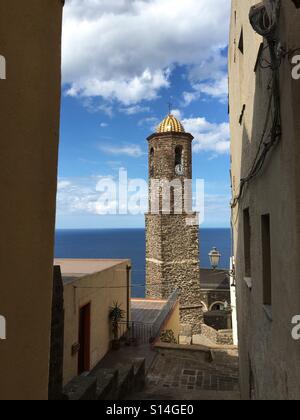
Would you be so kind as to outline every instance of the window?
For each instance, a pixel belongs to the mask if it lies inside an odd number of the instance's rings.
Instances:
[[[181,146],[177,146],[175,150],[175,170],[177,175],[183,175],[183,147]]]
[[[154,157],[155,155],[154,148],[151,148],[150,153],[150,177],[154,177]]]
[[[262,254],[263,276],[263,301],[264,305],[268,306],[272,306],[272,295],[271,262],[271,243],[270,220],[270,215],[263,215],[261,220],[262,234]]]
[[[244,210],[243,220],[244,226],[244,257],[245,273],[245,277],[251,277],[251,232],[250,215],[249,208],[248,208]]]
[[[222,302],[216,302],[218,303],[214,303],[211,307],[211,311],[224,311],[225,309],[225,304]]]
[[[183,153],[183,149],[182,146],[177,146],[175,150],[175,165],[182,165],[183,162],[182,157]]]

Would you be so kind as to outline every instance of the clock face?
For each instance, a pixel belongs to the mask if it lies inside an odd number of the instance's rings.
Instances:
[[[175,171],[177,175],[182,175],[184,174],[184,170],[183,165],[179,164],[177,166],[176,164]]]

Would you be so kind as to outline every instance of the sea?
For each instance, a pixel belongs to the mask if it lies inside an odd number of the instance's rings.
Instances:
[[[106,259],[130,259],[132,262],[132,297],[139,298],[145,297],[145,229],[101,229],[97,230],[56,230],[55,253],[55,258]],[[227,269],[229,268],[231,252],[231,230],[225,229],[200,229],[200,264],[201,268],[210,268],[209,253],[213,247],[217,247],[221,254],[220,268]]]

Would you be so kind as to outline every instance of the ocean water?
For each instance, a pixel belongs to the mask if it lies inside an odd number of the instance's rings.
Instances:
[[[55,258],[78,258],[131,259],[132,263],[132,297],[145,297],[145,229],[102,229],[100,230],[56,230]],[[222,255],[220,264],[220,268],[228,269],[231,253],[231,238],[230,229],[200,229],[200,264],[201,268],[210,268],[210,264],[208,255],[213,246],[218,248]]]

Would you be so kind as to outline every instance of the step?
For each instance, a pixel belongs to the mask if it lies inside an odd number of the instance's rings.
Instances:
[[[118,370],[108,369],[100,369],[90,375],[93,376],[97,379],[97,383],[96,398],[98,401],[102,400],[116,400],[118,396],[118,382],[119,374]]]
[[[66,399],[70,401],[86,401],[90,400],[92,401],[96,399],[97,385],[97,378],[90,376],[76,376],[71,382],[66,385],[64,389],[63,394]]]
[[[134,368],[133,364],[127,364],[123,365],[118,365],[117,368],[119,374],[118,389],[118,398],[116,399],[120,400],[124,399],[126,395],[127,395],[131,392],[134,387]]]
[[[133,360],[134,374],[134,390],[137,392],[143,390],[146,384],[146,362],[145,358],[137,358]]]

